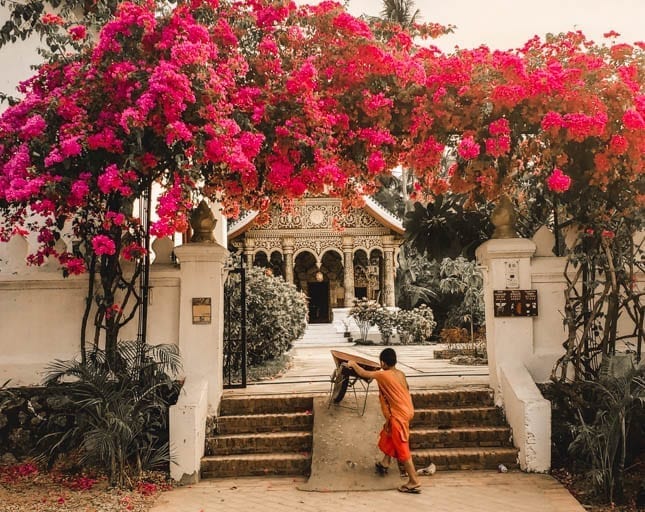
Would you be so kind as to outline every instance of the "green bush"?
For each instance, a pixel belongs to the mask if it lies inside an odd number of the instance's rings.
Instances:
[[[396,322],[396,313],[384,307],[379,307],[374,314],[374,321],[380,333],[382,342],[386,345],[388,345],[395,328]]]
[[[436,326],[432,310],[427,305],[422,305],[418,307],[410,310],[400,310],[396,312],[395,319],[395,324],[400,340],[402,344],[425,343],[428,339]]]
[[[374,301],[363,298],[361,299],[355,299],[353,307],[349,310],[349,316],[353,318],[359,328],[360,334],[360,339],[363,344],[367,342],[367,338],[370,327],[376,325],[377,311],[382,308],[379,304]]]
[[[281,278],[269,275],[264,268],[254,267],[246,270],[246,292],[247,320],[246,324],[248,365],[254,366],[278,357],[290,349],[294,341],[303,335],[306,327],[307,304],[305,295],[297,290],[295,286],[286,282]],[[232,320],[227,327],[230,331],[225,334],[230,339],[239,338],[240,323],[238,318],[241,314],[239,276],[235,274],[224,292],[230,295]]]
[[[374,302],[366,299],[355,300],[349,314],[355,320],[359,327],[362,343],[367,343],[367,334],[371,326],[377,326],[381,335],[381,340],[384,344],[388,345],[395,328],[402,344],[422,343],[426,342],[436,326],[432,310],[426,304],[413,309],[393,311]]]
[[[128,486],[132,474],[141,475],[143,470],[167,468],[170,458],[168,436],[168,408],[178,397],[179,385],[172,377],[181,368],[177,345],[149,345],[134,341],[122,341],[117,346],[115,367],[109,364],[105,351],[98,349],[90,353],[85,364],[75,360],[63,361],[57,360],[50,364],[45,382],[49,386],[58,386],[62,393],[71,403],[75,412],[75,420],[71,429],[66,422],[59,422],[55,416],[50,419],[54,430],[42,438],[39,444],[49,463],[78,449],[79,463],[108,471],[110,485],[121,487]]]

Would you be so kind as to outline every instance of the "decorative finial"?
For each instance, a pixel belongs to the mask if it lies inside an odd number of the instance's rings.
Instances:
[[[190,242],[193,243],[214,243],[215,239],[213,232],[217,221],[211,209],[205,200],[202,200],[191,215],[190,222],[193,232]]]

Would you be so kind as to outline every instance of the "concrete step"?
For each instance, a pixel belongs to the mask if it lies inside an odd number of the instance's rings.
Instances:
[[[250,476],[283,475],[306,475],[310,472],[311,458],[311,453],[287,453],[285,454],[251,454],[220,456],[211,456],[203,457],[201,463],[201,478],[216,478]]]
[[[254,454],[267,453],[310,452],[312,448],[313,435],[311,431],[284,432],[253,434],[244,434],[224,435],[206,438],[206,455],[216,455],[245,454],[256,453]]]
[[[311,430],[313,426],[313,414],[310,412],[292,413],[239,415],[221,416],[215,422],[213,429],[210,433],[215,433],[223,435],[234,434],[291,431],[304,431]]]
[[[494,406],[491,388],[464,388],[460,389],[431,390],[411,393],[415,409],[422,409],[438,407],[441,408],[467,406],[473,405],[482,406]]]
[[[225,397],[220,404],[220,416],[238,415],[281,413],[302,412],[307,412],[311,413],[313,409],[313,397],[310,395],[285,395],[272,395],[263,397],[255,396],[237,396]]]
[[[413,450],[412,455],[416,469],[426,467],[431,463],[434,463],[438,470],[464,470],[487,469],[496,469],[501,463],[508,467],[506,468],[513,469],[517,467],[517,459],[518,449],[511,447],[503,447],[481,448],[472,447],[470,448]]]
[[[496,427],[477,426],[473,427],[460,427],[448,429],[413,429],[410,433],[410,445],[413,450],[428,449],[451,448],[478,447],[507,447],[511,446],[510,442],[511,432],[509,427]]]
[[[416,409],[414,417],[411,423],[411,428],[427,428],[448,429],[457,427],[472,426],[504,426],[504,418],[501,409],[491,406],[478,407],[474,405],[470,407],[450,408]]]

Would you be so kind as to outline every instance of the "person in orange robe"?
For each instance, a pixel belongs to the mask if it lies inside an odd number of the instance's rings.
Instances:
[[[420,485],[411,455],[409,445],[409,425],[414,415],[414,409],[405,374],[396,368],[397,359],[396,352],[391,348],[386,348],[381,353],[379,357],[382,370],[372,371],[366,370],[354,361],[348,361],[347,366],[355,371],[358,376],[365,379],[375,379],[378,384],[381,408],[386,421],[380,434],[378,447],[384,454],[382,461],[376,463],[376,471],[383,475],[387,472],[393,457],[403,464],[408,476],[408,482],[397,489],[402,492],[413,493],[420,493]]]

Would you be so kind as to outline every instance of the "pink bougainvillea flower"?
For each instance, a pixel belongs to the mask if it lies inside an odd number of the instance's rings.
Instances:
[[[85,261],[81,258],[69,258],[62,262],[62,265],[69,275],[78,275],[83,274],[86,270]]]
[[[467,136],[462,139],[458,147],[457,152],[463,159],[468,160],[474,159],[478,157],[480,153],[480,148],[479,144],[477,144],[472,136]]]
[[[601,234],[602,237],[610,240],[615,238],[615,232],[610,230],[603,230]]]
[[[92,238],[92,246],[94,251],[98,256],[105,255],[109,256],[114,255],[116,251],[116,247],[114,241],[105,235],[98,235]]]
[[[72,39],[76,41],[85,39],[87,35],[87,30],[85,26],[81,25],[76,25],[69,28],[68,31]]]
[[[645,129],[645,121],[642,116],[638,111],[634,110],[626,110],[623,116],[623,122],[626,128],[633,130],[638,130]]]
[[[609,145],[609,149],[610,153],[617,155],[621,155],[625,153],[629,146],[627,139],[621,135],[614,135],[611,139]]]
[[[572,182],[571,178],[562,172],[562,170],[556,167],[546,181],[548,188],[552,191],[556,193],[562,193],[567,191],[570,187]]]
[[[123,185],[123,181],[116,165],[112,164],[107,167],[103,173],[99,176],[98,181],[98,186],[102,193],[107,194],[119,190]]]
[[[379,150],[375,152],[370,154],[367,160],[367,165],[368,171],[372,174],[377,174],[383,172],[386,166],[386,164],[382,154]]]
[[[28,119],[19,132],[24,140],[30,140],[42,134],[45,130],[47,125],[45,121],[41,115],[37,114]]]

